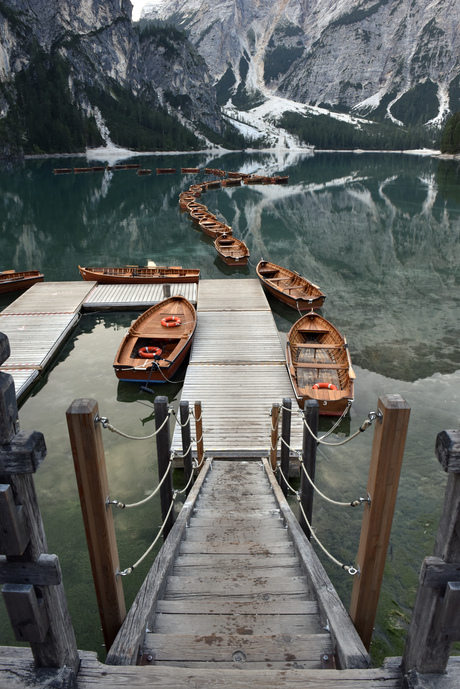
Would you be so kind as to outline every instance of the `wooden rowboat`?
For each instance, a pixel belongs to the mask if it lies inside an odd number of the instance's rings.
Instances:
[[[262,284],[267,291],[284,303],[301,311],[321,308],[326,297],[319,287],[300,275],[298,273],[269,262],[261,260],[255,269]]]
[[[73,173],[73,168],[56,168],[58,169],[53,169],[53,173],[56,174],[66,174]]]
[[[139,266],[107,267],[83,267],[79,266],[79,270],[83,279],[89,281],[95,281],[106,284],[122,283],[141,284],[184,283],[198,283],[200,274],[200,269],[186,269],[179,266],[161,267]]]
[[[206,219],[199,222],[199,226],[203,231],[207,235],[215,239],[220,235],[225,234],[229,235],[232,234],[232,228],[224,223],[217,220],[212,220]]]
[[[174,168],[156,168],[157,175],[158,174],[171,174],[176,172],[176,169]]]
[[[44,280],[44,275],[37,270],[18,272],[20,271],[9,270],[4,271],[0,271],[0,293],[4,293],[29,289],[33,285]]]
[[[161,383],[168,382],[184,360],[190,349],[196,326],[196,312],[193,306],[184,296],[173,296],[153,306],[141,315],[131,326],[121,342],[113,364],[116,376],[121,380],[130,382]]]
[[[151,169],[138,169],[136,174],[140,176],[144,176],[152,174],[151,173]]]
[[[303,409],[306,401],[311,399],[319,401],[319,415],[341,416],[353,401],[353,382],[355,377],[346,340],[330,322],[312,310],[300,318],[292,327],[287,336],[286,355],[287,366],[298,404]]]
[[[215,238],[214,245],[219,256],[228,266],[246,266],[250,255],[249,250],[245,242],[227,234],[223,234]]]
[[[181,167],[181,172],[184,173],[199,173],[200,169],[197,167]]]

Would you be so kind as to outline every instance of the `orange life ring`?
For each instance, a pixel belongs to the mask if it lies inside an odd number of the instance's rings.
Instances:
[[[331,383],[327,384],[329,383],[319,382],[321,383],[317,383],[312,386],[312,389],[323,389],[338,390],[337,386]]]
[[[176,327],[181,325],[181,320],[179,317],[175,316],[165,316],[161,321],[161,325],[164,327]]]
[[[150,347],[146,346],[146,347],[139,348],[138,353],[141,358],[150,359],[155,357],[156,356],[160,356],[162,352],[161,348],[157,347]]]

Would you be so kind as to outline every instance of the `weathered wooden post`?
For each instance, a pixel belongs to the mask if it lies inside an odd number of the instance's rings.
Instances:
[[[424,559],[421,570],[417,594],[402,661],[402,668],[404,675],[414,670],[420,673],[445,673],[453,641],[460,641],[460,430],[448,430],[438,434],[436,442],[436,455],[443,468],[448,474],[448,478],[442,514],[440,519],[433,556]]]
[[[279,417],[280,407],[278,403],[273,403],[271,411],[271,430],[270,445],[270,462],[272,470],[276,473],[277,465],[277,451],[279,428]]]
[[[108,651],[113,642],[126,615],[126,610],[121,577],[119,573],[119,560],[112,509],[108,503],[109,489],[101,427],[99,422],[98,405],[94,399],[76,399],[67,410],[66,415],[84,525],[105,645]]]
[[[401,395],[383,395],[378,401],[378,414],[375,428],[367,488],[371,503],[365,503],[357,561],[358,575],[355,576],[350,609],[350,616],[366,648],[370,647],[393,518],[410,413],[410,407]]]
[[[30,643],[36,666],[42,668],[63,668],[69,684],[78,671],[80,663],[73,628],[68,609],[58,558],[48,554],[46,540],[32,474],[36,472],[46,455],[45,439],[41,433],[20,431],[14,382],[12,376],[0,371],[0,554],[0,583],[4,584],[2,592],[16,638]],[[10,354],[8,338],[0,332],[0,363],[6,361]]]
[[[193,471],[191,441],[190,418],[189,402],[185,401],[180,401],[180,414],[181,430],[183,454],[184,474],[185,484],[188,485]],[[188,494],[191,488],[190,485],[186,493]]]
[[[202,406],[200,401],[196,401],[194,406],[195,422],[195,427],[197,450],[197,460],[198,470],[201,470],[204,462],[204,448],[203,435],[202,412]]]
[[[155,421],[157,433],[156,437],[159,480],[161,481],[166,472],[170,473],[163,482],[160,489],[160,497],[162,520],[165,524],[163,532],[163,537],[165,540],[174,524],[174,510],[170,509],[174,494],[173,488],[172,465],[170,461],[170,431],[168,413],[168,399],[164,396],[157,396],[154,401],[155,417]]]
[[[282,420],[281,427],[281,438],[280,463],[280,472],[279,483],[285,497],[287,496],[288,490],[288,486],[287,481],[289,477],[290,455],[289,445],[290,447],[291,429],[292,403],[291,398],[283,398]],[[283,477],[284,474],[285,480]]]
[[[311,431],[311,433],[304,423],[302,457],[304,467],[310,478],[314,484],[315,479],[317,439],[318,434],[319,414],[319,406],[317,400],[306,400],[304,408],[304,418]],[[304,517],[303,512],[308,520],[309,524],[312,525],[312,520],[314,489],[301,467],[300,496],[300,503],[303,509],[299,515],[299,523],[307,538],[311,541],[311,531]]]

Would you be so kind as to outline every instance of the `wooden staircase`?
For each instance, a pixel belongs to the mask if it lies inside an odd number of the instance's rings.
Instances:
[[[215,461],[200,494],[184,540],[167,582],[164,598],[157,603],[153,631],[146,634],[143,653],[144,661],[157,665],[175,665],[191,667],[217,666],[222,668],[275,669],[333,667],[333,650],[330,633],[322,625],[314,592],[302,571],[299,558],[290,539],[261,462]]]

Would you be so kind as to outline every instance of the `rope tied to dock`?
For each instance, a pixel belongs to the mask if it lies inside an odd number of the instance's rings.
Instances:
[[[142,562],[149,554],[156,544],[162,533],[175,503],[175,499],[178,491],[174,491],[173,497],[167,514],[163,522],[157,535],[152,543],[142,556],[138,559],[136,563],[122,571],[119,571],[116,573],[122,576],[126,576],[132,573],[134,569],[138,567]]]
[[[307,421],[304,412],[302,412],[303,418],[303,423],[313,438],[317,443],[332,447],[340,446],[346,444],[358,436],[370,427],[372,423],[377,416],[375,412],[369,412],[369,418],[365,420],[358,430],[349,437],[341,441],[332,443],[323,441],[325,440],[322,439],[326,437],[332,432],[332,428],[326,435],[319,437],[314,434]]]
[[[130,504],[126,504],[120,501],[114,500],[110,500],[110,496],[107,498],[106,505],[113,505],[119,509],[126,509],[136,507],[142,505],[146,503],[153,497],[157,494],[170,471],[172,461],[172,457],[169,461],[169,465],[164,473],[162,478],[158,485],[147,497],[142,500],[135,503]]]
[[[321,497],[326,501],[337,506],[348,507],[355,507],[361,505],[366,502],[370,505],[372,501],[368,493],[365,499],[361,497],[350,502],[343,502],[332,499],[327,496],[321,492],[311,478],[306,468],[302,457],[299,452],[299,457],[300,465],[304,474],[308,480],[310,484],[317,494]]]
[[[168,410],[167,416],[161,425],[156,431],[151,434],[147,436],[133,436],[125,433],[121,431],[108,422],[110,420],[106,417],[102,417],[96,416],[95,423],[101,423],[103,427],[114,433],[118,434],[122,437],[129,439],[138,440],[145,440],[150,439],[154,437],[163,429],[172,413],[172,406]]]
[[[187,420],[185,423],[181,423],[180,419],[177,413],[174,409],[172,409],[172,413],[175,417],[176,418],[176,422],[181,428],[185,428],[186,427],[190,424],[190,420],[193,416],[193,415],[190,409],[189,412]]]
[[[353,566],[347,565],[342,563],[333,556],[323,545],[317,537],[305,514],[305,512],[301,503],[301,498],[299,493],[297,491],[297,500],[299,504],[300,511],[301,511],[312,537],[317,544],[330,560],[345,571],[352,576],[356,575],[358,573],[358,569]]]

